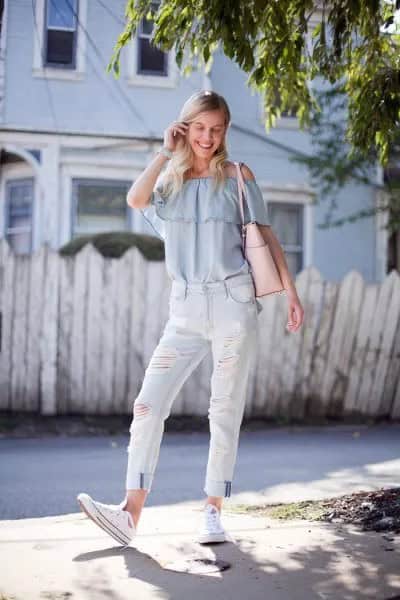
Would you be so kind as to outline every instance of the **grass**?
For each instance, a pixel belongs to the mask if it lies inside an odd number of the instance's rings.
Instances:
[[[317,521],[327,511],[326,506],[324,506],[324,501],[298,501],[300,502],[288,503],[258,505],[234,504],[225,510],[235,513],[248,514],[262,517],[266,517],[279,520],[304,520]]]

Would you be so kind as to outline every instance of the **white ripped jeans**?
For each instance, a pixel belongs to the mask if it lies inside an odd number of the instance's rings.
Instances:
[[[126,482],[126,489],[151,489],[164,430],[164,422],[169,415],[174,400],[188,377],[211,349],[213,358],[213,370],[211,380],[211,394],[208,415],[210,431],[210,443],[204,490],[208,496],[230,496],[239,439],[239,433],[245,407],[248,376],[256,352],[258,331],[257,316],[261,308],[255,297],[254,285],[250,274],[241,274],[221,281],[206,283],[189,283],[173,280],[171,290],[168,321],[148,365],[140,392],[134,401],[132,422],[130,428]]]

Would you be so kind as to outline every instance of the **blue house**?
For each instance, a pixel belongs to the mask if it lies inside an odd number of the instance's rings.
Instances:
[[[197,89],[213,89],[225,96],[231,109],[232,123],[228,137],[230,158],[243,161],[252,169],[262,190],[274,230],[284,249],[293,274],[312,264],[328,279],[339,280],[351,269],[357,269],[368,282],[382,281],[386,273],[388,240],[383,217],[371,217],[337,228],[321,229],[317,226],[324,221],[327,205],[310,183],[307,170],[290,160],[294,151],[310,152],[310,142],[308,132],[301,132],[296,118],[282,117],[270,133],[265,134],[261,97],[246,86],[246,75],[220,52],[216,53],[211,73],[197,71],[187,78],[178,73],[173,52],[165,53],[150,46],[151,22],[143,21],[135,39],[122,51],[120,79],[105,72],[114,44],[124,25],[125,0],[37,0],[33,3],[15,0],[5,3],[1,17],[0,72],[0,236],[5,237],[16,253],[32,253],[45,242],[55,249],[81,234],[114,230],[154,233],[139,211],[126,204],[126,191],[162,144],[163,130],[177,117],[180,106]],[[377,203],[377,189],[355,183],[343,189],[338,198],[338,218]]]

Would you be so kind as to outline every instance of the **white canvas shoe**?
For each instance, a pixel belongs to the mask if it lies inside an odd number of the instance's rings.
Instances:
[[[128,511],[124,510],[126,503],[126,499],[118,505],[109,505],[93,500],[87,493],[81,493],[77,496],[77,500],[82,511],[96,524],[123,546],[128,546],[130,542],[133,538],[136,532],[132,516]]]
[[[226,532],[222,526],[218,509],[213,504],[206,504],[204,511],[204,519],[203,524],[199,531],[197,539],[199,543],[223,542],[227,541]]]

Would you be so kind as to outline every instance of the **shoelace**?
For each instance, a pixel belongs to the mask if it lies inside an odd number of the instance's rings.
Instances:
[[[213,511],[207,511],[206,515],[206,519],[207,525],[211,525],[214,526],[218,524],[218,513]]]

